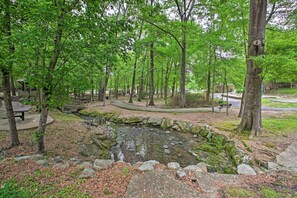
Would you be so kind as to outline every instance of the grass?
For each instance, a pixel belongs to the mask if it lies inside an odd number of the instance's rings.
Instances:
[[[26,176],[24,180],[9,179],[3,182],[3,183],[0,189],[0,198],[13,197],[21,198],[40,197],[57,197],[66,198],[70,197],[77,198],[88,198],[89,196],[84,193],[83,193],[78,190],[80,186],[80,182],[75,183],[62,188],[58,188],[57,184],[52,182],[50,183],[46,183],[40,182],[40,179],[34,177],[37,175],[40,176],[44,174],[40,172],[36,172],[34,176]]]
[[[226,193],[231,197],[238,198],[236,197],[241,198],[247,197],[245,198],[255,197],[255,193],[249,190],[243,188],[239,188],[240,187],[236,188],[231,188],[227,189]]]
[[[51,115],[55,121],[56,120],[62,122],[81,122],[82,120],[83,119],[75,115],[71,114],[67,114],[57,111],[51,111]]]
[[[269,198],[285,198],[286,196],[287,195],[281,192],[278,192],[273,189],[265,187],[264,186],[261,190],[261,193],[264,197]]]
[[[265,131],[268,132],[278,135],[286,135],[289,133],[297,132],[297,121],[296,123],[297,117],[297,113],[292,113],[294,114],[286,115],[285,115],[281,117],[270,117],[263,119],[263,126]]]
[[[297,88],[280,88],[282,89],[272,90],[268,92],[268,93],[272,95],[286,95],[293,96],[291,97],[297,96]]]
[[[270,98],[262,98],[262,105],[267,107],[282,108],[297,108],[297,103],[286,103],[273,101],[272,102]]]

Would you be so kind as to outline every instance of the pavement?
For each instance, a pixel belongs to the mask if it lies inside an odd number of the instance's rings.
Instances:
[[[212,110],[212,108],[182,108],[166,109],[151,107],[147,107],[135,105],[132,103],[128,103],[123,101],[117,100],[112,100],[112,102],[111,104],[117,107],[130,110],[145,111],[149,112],[153,112],[172,113],[184,113],[203,112],[211,112]],[[219,112],[218,108],[215,108],[215,112]]]
[[[151,107],[147,107],[136,105],[119,100],[112,100],[112,105],[116,106],[117,107],[130,110],[143,111],[152,112],[173,113],[183,113],[204,112],[212,112],[212,108],[207,108],[209,107],[203,108],[182,108],[166,109]],[[228,104],[232,104],[232,108],[240,108],[241,102],[241,101],[238,96],[229,95],[231,96],[229,97],[228,98]],[[297,111],[297,108],[278,108],[262,106],[262,110],[267,111]],[[222,98],[222,97],[221,93],[216,93],[214,98]],[[289,100],[281,100],[284,101],[293,102],[297,102],[297,99],[293,99]],[[223,100],[227,102],[227,97],[223,95]],[[219,108],[215,107],[215,112],[219,112]],[[221,111],[224,112],[224,110]]]
[[[36,128],[38,127],[40,114],[32,113],[25,113],[25,120],[23,121],[22,122],[21,118],[15,118],[16,122],[16,125],[18,130],[22,130]],[[7,119],[0,119],[0,131],[5,131],[9,130],[8,121]],[[47,124],[53,123],[51,122],[55,121],[49,116],[48,115]]]

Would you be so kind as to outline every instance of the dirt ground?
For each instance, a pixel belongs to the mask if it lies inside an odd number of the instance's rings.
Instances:
[[[35,154],[36,148],[33,136],[34,130],[21,130],[19,134],[21,145],[8,150],[5,149],[8,141],[8,136],[6,131],[0,131],[0,185],[5,179],[12,178],[26,182],[28,177],[43,185],[50,184],[56,190],[70,186],[95,197],[123,197],[130,179],[135,174],[142,174],[133,166],[129,166],[123,163],[117,163],[113,168],[95,173],[95,177],[91,179],[81,181],[77,179],[78,173],[82,169],[72,163],[68,170],[52,170],[37,164],[33,161],[27,160],[23,162],[15,162],[14,157],[18,155],[28,155]],[[297,139],[297,132],[286,136],[277,136],[267,133],[265,133],[251,140],[247,138],[247,134],[239,134],[235,133],[236,124],[232,129],[225,127],[222,123],[231,121],[238,124],[240,120],[237,116],[239,110],[230,108],[229,115],[222,113],[203,112],[191,113],[164,113],[133,111],[118,108],[112,105],[108,101],[104,107],[101,103],[95,102],[86,105],[88,109],[92,111],[109,112],[115,112],[127,117],[134,116],[169,118],[175,120],[181,120],[188,121],[201,126],[207,124],[213,127],[216,132],[221,133],[234,140],[239,147],[256,163],[261,163],[269,160],[273,161],[276,155],[282,151],[293,141]],[[87,131],[85,127],[82,123],[82,119],[72,115],[65,115],[57,111],[49,113],[55,120],[52,124],[48,125],[45,136],[46,156],[49,158],[57,156],[61,156],[65,161],[71,158],[81,159],[83,161],[92,161],[92,158],[83,158],[78,152],[78,146],[77,142]],[[282,186],[294,186],[289,189],[296,188],[295,178],[288,174],[282,173],[278,173],[271,176],[261,175],[257,177],[261,184],[265,186],[271,186],[275,189],[280,188],[273,183],[282,183]],[[279,112],[263,112],[264,117],[274,116],[279,114]],[[251,185],[249,190],[258,191],[258,186]],[[272,141],[274,145],[273,148],[266,145]],[[134,103],[137,105],[145,105],[144,101],[143,103]],[[189,178],[184,181],[191,183]],[[43,195],[48,195],[46,190]],[[157,101],[156,106],[160,105]],[[43,174],[36,174],[41,172]]]

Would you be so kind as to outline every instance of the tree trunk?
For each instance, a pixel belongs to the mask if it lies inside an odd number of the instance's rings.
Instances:
[[[49,94],[45,92],[47,92],[46,89],[42,88],[40,92],[41,106],[41,111],[39,123],[38,129],[35,133],[35,137],[37,141],[38,145],[37,150],[38,153],[43,153],[45,152],[44,137],[46,126],[47,119],[48,115],[48,102],[47,95]]]
[[[215,85],[216,69],[216,48],[214,48],[214,55],[213,53],[214,59],[213,66],[213,70],[212,74],[213,72],[212,79],[212,112],[214,112],[214,101]],[[211,52],[210,55],[211,57]]]
[[[11,82],[11,90],[12,96],[16,96],[16,92],[14,80],[13,76],[12,75],[10,76]]]
[[[16,146],[20,144],[17,131],[15,119],[13,109],[11,96],[10,87],[10,82],[9,71],[3,68],[2,71],[2,79],[3,93],[5,106],[6,112],[7,117],[9,126],[9,132],[10,146]]]
[[[109,67],[110,66],[106,65],[105,72],[105,78],[103,86],[103,106],[105,106],[106,97],[104,96],[106,96],[106,92],[108,83],[109,75]]]
[[[141,75],[140,82],[138,94],[138,101],[141,102],[143,89],[144,85],[143,86],[144,82],[144,65],[141,73]]]
[[[0,65],[1,70],[2,74],[2,79],[3,93],[6,112],[9,128],[9,132],[10,146],[16,146],[20,144],[17,131],[15,119],[13,110],[11,94],[10,85],[10,71],[12,70],[13,62],[12,60],[9,60],[8,67],[3,66],[5,65]],[[7,35],[8,41],[7,50],[10,55],[13,55],[14,51],[14,48],[11,37],[12,36],[11,31],[11,15],[10,11],[11,1],[9,0],[5,0],[4,3],[4,32],[6,37]]]
[[[150,83],[149,100],[149,106],[154,106],[154,44],[153,41],[150,45]]]
[[[262,69],[257,65],[253,59],[255,57],[264,55],[264,46],[265,32],[266,20],[267,4],[267,0],[250,0],[250,23],[249,28],[248,51],[247,66],[246,83],[247,83],[245,92],[246,94],[243,114],[240,125],[238,127],[238,131],[248,130],[252,132],[250,132],[250,138],[256,135],[259,135],[262,126],[261,121],[261,95],[262,73]]]
[[[137,56],[135,53],[135,58],[134,62],[133,71],[132,83],[131,88],[131,93],[129,97],[129,102],[127,103],[133,103],[133,99],[135,84],[136,75],[137,61]]]
[[[174,97],[175,95],[175,88],[176,82],[177,68],[177,66],[179,65],[175,64],[174,72],[174,76],[172,84],[172,92],[171,96]]]
[[[211,85],[211,67],[209,62],[209,67],[207,79],[207,89],[206,96],[206,100],[208,103],[210,99]]]
[[[180,90],[179,107],[184,109],[186,100],[185,97],[185,89],[186,71],[186,34],[185,27],[183,27],[182,34],[182,57],[181,68],[180,73],[181,71],[180,78]]]
[[[103,101],[104,94],[103,85],[103,81],[100,77],[98,85],[98,101],[104,102]]]
[[[168,89],[168,84],[170,72],[170,63],[171,65],[170,61],[169,61],[166,66],[165,78],[164,87],[164,95],[165,105],[167,105]]]

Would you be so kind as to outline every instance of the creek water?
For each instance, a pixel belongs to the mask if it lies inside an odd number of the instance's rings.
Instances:
[[[167,164],[169,162],[178,162],[183,167],[192,164],[197,164],[198,162],[195,156],[194,156],[189,152],[191,148],[198,147],[201,140],[198,140],[198,138],[194,138],[193,135],[179,132],[171,131],[166,131],[161,129],[155,128],[151,128],[143,126],[136,126],[118,125],[111,125],[115,130],[117,134],[117,144],[111,149],[112,155],[115,160],[122,160],[129,163],[133,164],[140,161],[156,160],[163,164]]]

